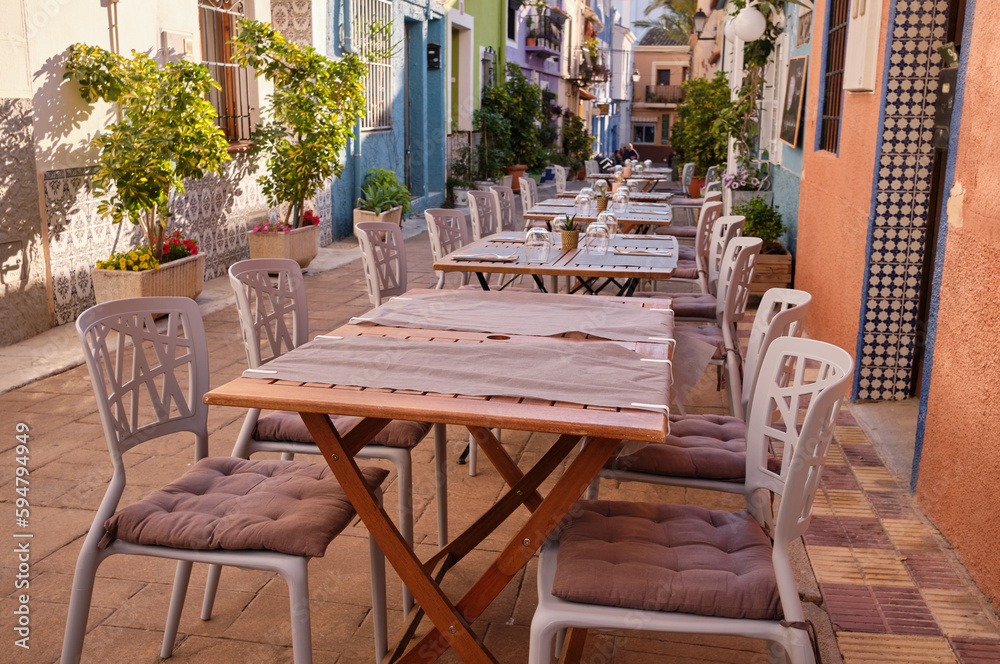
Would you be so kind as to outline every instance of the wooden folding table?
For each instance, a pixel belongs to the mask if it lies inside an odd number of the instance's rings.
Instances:
[[[247,378],[238,378],[205,394],[205,402],[214,405],[299,411],[326,460],[366,526],[418,603],[402,626],[395,648],[391,647],[385,662],[433,662],[450,647],[466,662],[496,662],[470,626],[512,578],[526,564],[580,496],[622,440],[664,442],[669,422],[665,412],[588,406],[535,399],[482,397]],[[420,561],[361,477],[353,456],[393,419],[398,419],[467,426],[510,489],[477,521],[428,560]],[[440,585],[445,573],[523,505],[531,512],[493,562],[456,602],[447,596]],[[558,337],[517,337],[502,339],[485,333],[453,332],[346,324],[333,332],[334,336],[367,335],[440,341],[442,348],[454,342],[496,344],[512,340],[551,345],[553,354],[572,350],[572,344],[591,343],[585,339]],[[558,434],[558,438],[531,468],[522,471],[489,430],[494,427]],[[669,357],[668,343],[621,342],[621,346],[656,360]],[[574,457],[545,497],[537,489],[554,472],[584,436],[590,437],[587,445]],[[327,412],[363,417],[351,431],[341,437],[330,423]],[[412,638],[424,613],[432,620],[435,628],[417,640]],[[651,301],[642,305],[661,309],[665,305]],[[664,323],[664,336],[671,336],[672,325]],[[637,306],[624,300],[621,306]]]

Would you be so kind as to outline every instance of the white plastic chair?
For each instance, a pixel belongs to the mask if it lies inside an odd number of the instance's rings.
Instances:
[[[431,246],[433,262],[438,262],[446,255],[460,249],[469,243],[465,217],[463,213],[454,209],[435,208],[426,210],[425,214]],[[437,271],[438,280],[434,288],[443,289],[447,272]],[[458,273],[463,286],[469,284],[471,273],[467,272]]]
[[[731,635],[768,640],[772,663],[816,664],[787,549],[808,528],[820,475],[827,458],[840,405],[850,385],[853,363],[846,351],[821,341],[784,337],[773,342],[763,360],[747,432],[745,511],[735,514],[687,505],[674,506],[604,502],[580,502],[570,512],[574,517],[560,533],[543,546],[538,567],[538,604],[530,629],[529,664],[550,663],[553,637],[559,629],[574,628],[563,648],[581,649],[586,628]],[[740,592],[750,592],[747,583],[755,583],[755,598],[766,592],[767,601],[740,603]],[[769,503],[756,494],[779,493],[782,499],[775,517]],[[718,564],[720,581],[706,590],[708,564]],[[781,457],[780,470],[768,469],[768,450],[777,450]],[[707,606],[685,595],[701,591],[713,598]],[[559,591],[567,599],[553,595],[559,569],[563,567]],[[590,597],[586,597],[588,583],[599,586]],[[724,566],[740,562],[738,575]],[[751,549],[758,557],[735,557]],[[802,407],[807,409],[801,425],[797,421]],[[615,602],[615,607],[594,601]]]
[[[714,227],[722,212],[722,203],[717,201],[703,203],[693,238],[695,242],[695,257],[694,261],[682,259],[678,260],[678,264],[670,281],[682,283],[692,283],[697,285],[702,293],[708,293],[708,265],[711,249],[711,238]]]
[[[706,170],[705,181],[705,186],[710,185],[718,181],[718,166],[711,166]]]
[[[308,304],[300,266],[292,259],[252,259],[234,263],[229,270],[230,283],[236,296],[237,311],[249,367],[255,369],[308,341]],[[394,420],[356,454],[358,459],[383,459],[392,463],[397,472],[399,503],[398,507],[400,532],[407,542],[413,542],[413,506],[412,451],[426,436],[431,427],[427,424]],[[281,452],[284,458],[291,459],[294,454],[319,454],[320,450],[297,414],[283,411],[261,415],[261,409],[249,409],[232,454],[236,457],[247,458],[258,452]],[[439,546],[447,544],[447,503],[446,438],[444,425],[434,425],[438,530]],[[341,433],[345,433],[357,422],[357,418],[330,414],[330,419]],[[212,568],[206,583],[206,593],[214,591],[218,578],[218,568]],[[413,602],[408,590],[404,590],[404,608],[408,611]]]
[[[288,583],[294,660],[298,664],[312,662],[307,562],[310,555],[322,555],[329,543],[353,518],[349,502],[343,497],[346,514],[338,518],[329,501],[343,494],[329,470],[307,463],[275,460],[251,461],[229,457],[208,457],[208,408],[202,397],[209,387],[208,351],[198,304],[186,297],[126,299],[97,305],[84,312],[76,322],[114,469],[108,488],[81,549],[74,577],[61,658],[64,664],[80,662],[98,565],[113,554],[133,554],[178,560],[160,657],[170,658],[194,562],[264,570],[280,574]],[[181,431],[193,435],[195,465],[167,488],[119,511],[128,478],[123,455],[135,447]],[[370,539],[371,566],[377,663],[386,651],[384,557]],[[313,553],[292,554],[285,532],[296,527],[292,512],[304,508],[325,516],[325,523],[313,523],[310,533],[328,531],[309,546]],[[220,497],[239,484],[242,473],[254,478],[252,491],[261,512]],[[237,522],[255,523],[258,539],[270,539],[275,548],[239,548],[241,530],[232,526]],[[384,477],[384,470],[367,479],[375,490]],[[154,318],[158,313],[167,315],[159,330]],[[280,488],[292,485],[299,491],[295,497]]]
[[[719,217],[713,227],[708,260],[708,294],[718,295],[718,289],[723,257],[726,248],[731,240],[742,235],[742,231],[745,223],[745,217],[737,215]]]
[[[513,191],[510,187],[496,185],[491,187],[491,192],[494,198],[495,203],[499,218],[501,231],[511,231],[520,230],[523,225],[523,220],[518,223],[515,211],[515,197]]]
[[[537,184],[533,178],[529,177],[524,177],[519,179],[519,189],[522,205],[522,214],[538,204],[539,200]]]
[[[556,193],[557,195],[565,192],[567,184],[568,168],[557,165],[553,165],[555,176],[554,180],[556,189]]]
[[[469,191],[470,212],[473,240],[478,241],[484,237],[497,233],[501,230],[498,208],[492,192]]]
[[[599,174],[600,172],[600,168],[598,162],[595,160],[585,160],[584,164],[585,168],[585,173],[587,176]]]
[[[742,494],[745,480],[745,467],[736,468],[736,462],[746,449],[746,420],[733,416],[707,415],[672,415],[667,443],[650,445],[632,454],[615,456],[599,474],[600,478],[702,489]],[[744,366],[740,399],[745,417],[749,417],[760,364],[774,340],[785,336],[798,337],[802,335],[812,298],[803,290],[770,289],[763,295],[750,333]],[[595,480],[588,489],[587,498],[592,500],[598,497],[599,480]]]
[[[402,294],[407,290],[407,265],[402,231],[398,225],[385,222],[361,222],[356,225],[356,233],[362,255],[367,291],[373,307],[379,307],[384,300]]]

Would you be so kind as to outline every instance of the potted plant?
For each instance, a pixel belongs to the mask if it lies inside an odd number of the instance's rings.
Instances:
[[[286,223],[264,219],[261,223],[257,223],[247,234],[250,254],[251,258],[288,258],[296,261],[301,268],[306,268],[318,254],[318,245],[313,234],[302,232],[306,227],[296,229]],[[321,220],[312,210],[307,210],[303,216],[307,227],[317,228]]]
[[[674,125],[670,144],[677,155],[678,163],[692,162],[696,164],[695,176],[692,180],[690,195],[697,198],[703,184],[704,174],[710,166],[726,162],[728,147],[728,133],[726,125],[719,120],[719,116],[730,109],[730,91],[726,77],[721,71],[712,79],[691,79],[683,83],[684,99],[678,106],[678,118]]]
[[[375,221],[394,223],[401,225],[403,213],[409,213],[412,209],[410,192],[394,171],[375,167],[370,169],[361,188],[362,195],[357,202],[357,206],[354,210],[354,225],[360,222]]]
[[[154,279],[159,285],[150,294],[175,294],[164,290],[173,282],[181,285],[183,294],[193,298],[200,292],[204,274],[204,256],[191,251],[191,259],[163,260],[165,246],[174,246],[167,238],[171,202],[176,192],[183,192],[185,179],[200,179],[207,173],[221,173],[223,164],[230,159],[227,140],[216,124],[216,112],[206,98],[211,87],[217,87],[205,66],[182,60],[161,65],[144,54],[133,52],[131,59],[87,44],[71,45],[64,77],[79,84],[81,97],[90,104],[98,100],[120,104],[121,118],[96,135],[91,144],[100,151],[93,181],[95,194],[107,196],[98,206],[98,212],[119,224],[125,219],[141,228],[145,244],[135,250],[122,252],[101,263],[108,267],[94,269],[98,301],[135,296],[134,287],[106,287],[112,281],[136,282],[140,280],[125,272],[160,271],[161,262],[172,266],[167,272],[182,277]],[[141,281],[151,281],[151,274]],[[172,239],[184,240],[175,234]]]
[[[572,173],[577,175],[578,179],[584,179],[584,162],[591,158],[593,139],[586,130],[585,124],[582,118],[568,111],[563,126],[563,152],[567,158],[567,165]]]
[[[255,127],[253,154],[266,162],[266,173],[258,178],[269,204],[274,208],[286,204],[282,221],[290,230],[279,235],[287,241],[318,243],[318,226],[305,220],[305,201],[310,198],[333,177],[339,177],[343,170],[340,156],[353,132],[354,125],[365,109],[364,80],[367,70],[366,63],[356,55],[347,53],[339,60],[328,59],[310,47],[289,42],[269,24],[241,19],[238,33],[233,40],[233,61],[239,65],[252,67],[275,86],[269,98],[269,118]],[[282,255],[287,255],[291,248],[283,247]],[[307,235],[307,239],[301,240],[295,235]]]
[[[580,232],[575,222],[575,215],[567,215],[565,223],[561,231],[561,241],[563,250],[577,249],[578,245]]]
[[[764,244],[758,257],[754,276],[750,286],[750,293],[757,295],[762,294],[772,287],[788,287],[792,280],[791,254],[779,241],[786,229],[778,206],[774,206],[760,198],[752,198],[732,208],[732,214],[745,216],[743,231],[744,236],[761,238]]]
[[[198,253],[197,240],[183,237],[179,231],[174,231],[161,246],[161,257],[157,258],[149,247],[144,245],[125,252],[113,253],[106,261],[99,260],[91,273],[96,301],[100,303],[126,298],[160,296],[180,296],[195,299],[203,290],[204,272],[204,256]]]
[[[737,170],[724,172],[722,178],[722,188],[730,191],[731,199],[731,207],[740,205],[754,198],[758,198],[770,205],[773,199],[773,192],[767,190],[770,181],[766,166],[753,164],[749,165],[740,164]]]

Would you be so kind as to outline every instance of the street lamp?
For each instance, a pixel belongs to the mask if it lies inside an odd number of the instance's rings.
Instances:
[[[714,41],[716,36],[706,37],[701,37],[701,35],[704,30],[708,17],[700,8],[693,17],[693,28],[698,40],[707,40]]]
[[[639,71],[635,69],[632,75],[632,80],[635,85],[639,83],[641,79],[641,75]]]

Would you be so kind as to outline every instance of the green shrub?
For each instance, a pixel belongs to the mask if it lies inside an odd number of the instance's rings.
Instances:
[[[721,164],[726,160],[728,145],[728,130],[719,119],[730,107],[730,90],[725,75],[719,71],[713,79],[691,79],[683,83],[685,94],[683,102],[678,105],[678,118],[673,127],[671,145],[681,162],[695,162],[697,174],[704,174],[709,167]]]
[[[743,235],[749,237],[757,237],[763,240],[765,247],[776,244],[786,229],[778,206],[772,206],[761,198],[753,198],[743,203],[732,207],[732,215],[743,215],[746,219],[743,230]]]

